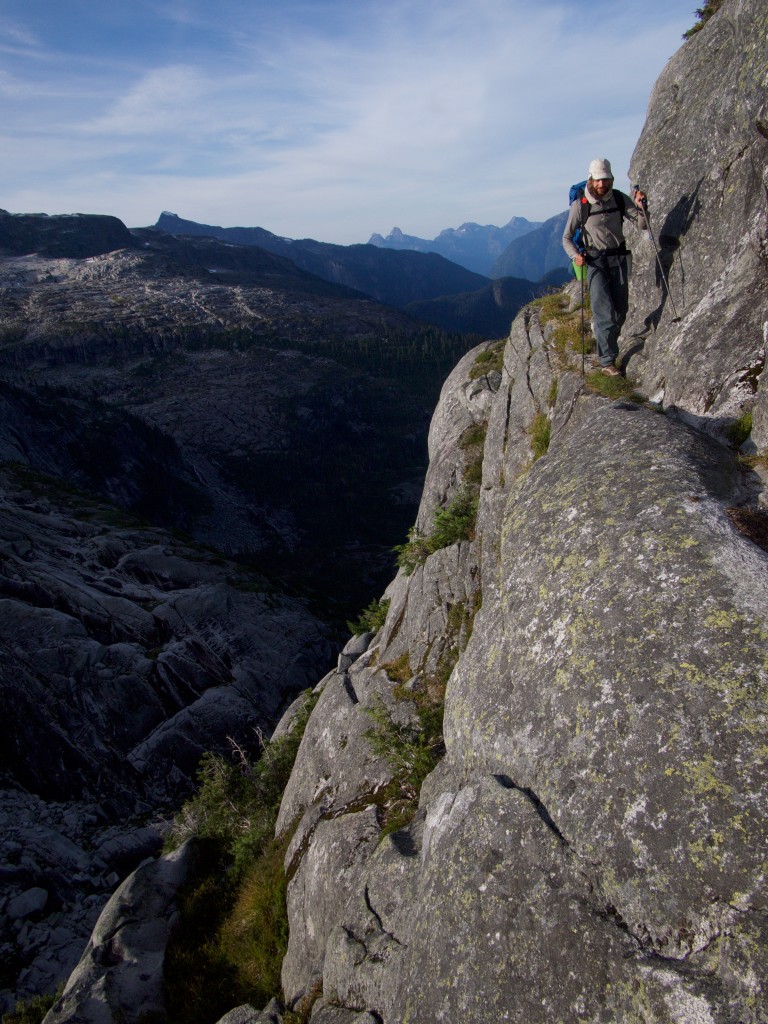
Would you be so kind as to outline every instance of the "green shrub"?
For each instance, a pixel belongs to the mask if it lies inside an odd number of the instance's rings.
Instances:
[[[487,422],[482,422],[473,424],[466,428],[463,432],[459,440],[459,447],[466,452],[472,452],[478,447],[483,448],[487,432]]]
[[[40,1024],[61,993],[63,985],[56,994],[40,995],[33,997],[29,1000],[18,1002],[14,1009],[2,1015],[2,1024]]]
[[[248,1001],[257,1006],[264,1006],[280,989],[280,973],[288,942],[288,923],[285,904],[286,898],[286,881],[284,869],[284,860],[288,844],[288,836],[283,836],[280,841],[272,839],[265,846],[258,859],[246,873],[233,908],[221,928],[218,944],[226,962],[234,966],[236,984],[239,990],[248,994]]]
[[[413,673],[411,669],[410,660],[408,651],[406,651],[394,662],[383,663],[381,667],[394,682],[401,684],[408,682],[412,677]]]
[[[556,291],[540,297],[532,301],[531,307],[539,308],[542,322],[546,323],[548,321],[560,317],[569,306],[569,298],[561,291]]]
[[[528,428],[528,433],[531,439],[531,445],[534,462],[546,453],[550,444],[551,434],[551,421],[547,415],[543,413],[537,413]]]
[[[194,838],[191,872],[179,898],[179,924],[173,931],[166,953],[164,977],[170,1024],[208,1024],[241,1002],[263,1005],[280,991],[280,968],[287,944],[287,918],[283,861],[290,835],[274,840],[274,829],[282,795],[291,772],[306,723],[318,697],[307,690],[305,701],[290,733],[265,745],[259,761],[252,762],[234,745],[232,759],[209,753],[201,761],[198,792],[183,806],[174,823],[168,845]]]
[[[723,0],[707,0],[703,7],[696,9],[695,14],[698,20],[694,25],[683,34],[683,39],[688,39],[703,28],[704,25],[709,19],[713,15],[719,10],[722,4]]]
[[[437,722],[442,723],[442,713],[429,720],[429,731],[424,729],[421,720],[419,725],[402,724],[393,720],[384,703],[380,700],[367,710],[374,723],[374,727],[365,733],[374,753],[385,758],[395,772],[399,780],[414,790],[417,795],[423,780],[434,767],[439,759],[434,753],[442,747],[442,729],[435,729]]]
[[[356,621],[347,621],[347,625],[351,633],[358,635],[370,632],[376,633],[384,624],[390,604],[390,599],[378,600],[374,599],[360,615]]]
[[[463,480],[468,485],[479,488],[481,483],[485,441],[487,433],[487,422],[470,425],[462,434],[459,440],[459,446],[463,450],[466,460]]]
[[[565,356],[571,353],[581,353],[583,344],[584,353],[588,354],[595,351],[595,341],[591,333],[588,320],[582,323],[581,313],[577,312],[563,317],[552,333],[552,343],[559,354]]]
[[[435,511],[433,529],[430,540],[430,545],[433,551],[450,546],[463,540],[473,539],[478,505],[478,498],[469,486],[463,485],[448,505]]]
[[[395,701],[411,703],[416,713],[409,723],[396,722],[382,701],[378,700],[368,712],[375,723],[365,735],[375,752],[386,759],[396,774],[386,789],[377,791],[375,802],[379,805],[383,836],[409,825],[416,812],[422,783],[444,755],[443,724],[446,687],[449,676],[471,636],[475,618],[483,597],[479,588],[470,600],[460,601],[448,606],[444,646],[433,672],[413,673],[407,653],[394,663],[383,666],[397,683],[392,692]]]
[[[759,467],[764,469],[768,469],[768,450],[763,451],[753,455],[739,455],[739,461],[746,466],[752,468]]]
[[[560,358],[561,368],[567,368],[570,353],[588,353],[595,351],[595,342],[590,329],[591,314],[588,292],[585,288],[584,299],[584,312],[580,308],[569,312],[569,297],[562,292],[553,293],[535,300],[531,305],[540,309],[540,319],[542,326],[552,325],[549,342]]]
[[[222,843],[210,840],[195,840],[188,877],[178,896],[178,920],[167,946],[164,964],[164,989],[170,1024],[211,1024],[235,1004],[237,967],[228,960],[219,946],[218,931],[233,901],[235,890],[227,874],[228,860]]]
[[[412,527],[408,534],[408,539],[405,543],[394,548],[397,564],[406,575],[411,575],[419,565],[423,564],[431,552],[428,539],[419,533],[416,527]]]
[[[610,399],[631,398],[643,401],[642,397],[635,393],[633,384],[623,376],[612,377],[604,375],[599,369],[587,375],[586,382],[588,389]]]
[[[390,834],[408,825],[416,812],[422,783],[437,765],[445,752],[442,729],[443,717],[443,703],[427,700],[415,702],[419,723],[407,724],[395,722],[381,699],[367,710],[375,725],[364,734],[373,751],[389,763],[395,774],[381,801],[383,820],[382,835]]]
[[[447,506],[435,510],[432,531],[428,537],[421,536],[413,527],[406,543],[395,548],[398,566],[408,575],[425,562],[428,557],[436,551],[461,541],[473,539],[479,498],[473,487],[465,483]]]
[[[419,533],[416,527],[410,529],[407,542],[394,548],[398,565],[408,576],[434,552],[464,540],[473,540],[477,513],[482,473],[484,449],[487,432],[487,422],[470,425],[462,434],[458,443],[464,454],[465,464],[461,486],[448,505],[435,509],[431,531],[426,536]]]
[[[731,424],[727,427],[726,432],[728,438],[735,447],[740,447],[749,436],[752,430],[752,411],[751,409],[744,412]]]

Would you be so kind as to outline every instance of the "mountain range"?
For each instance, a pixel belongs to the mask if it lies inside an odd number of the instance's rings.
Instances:
[[[469,269],[455,244],[454,259],[412,246],[403,249],[372,244],[343,246],[319,242],[311,239],[295,240],[277,236],[261,228],[225,228],[188,221],[165,211],[154,226],[159,230],[180,237],[208,237],[239,245],[255,246],[288,258],[297,266],[327,281],[352,287],[380,302],[400,308],[421,320],[449,330],[491,337],[504,336],[514,315],[524,303],[565,278],[565,272],[534,285],[533,280],[508,275],[510,279],[492,286],[489,279]],[[470,237],[471,244],[490,246],[489,255],[501,248],[492,238],[501,230],[491,227],[483,229]],[[505,236],[512,237],[531,225],[522,218],[514,218]]]
[[[492,271],[495,262],[505,251],[511,242],[526,235],[542,225],[538,222],[532,222],[523,217],[514,217],[505,225],[500,227],[469,222],[463,224],[458,228],[446,228],[433,239],[429,240],[405,234],[396,226],[386,237],[374,232],[367,243],[382,248],[436,253],[466,268],[489,277],[497,276]],[[530,280],[539,280],[540,274]]]

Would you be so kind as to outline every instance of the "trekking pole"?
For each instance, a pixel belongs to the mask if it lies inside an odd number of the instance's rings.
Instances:
[[[585,314],[584,305],[585,299],[584,278],[584,274],[580,275],[581,291],[581,343],[582,365],[582,377],[585,377]]]
[[[660,273],[666,289],[668,297],[673,309],[674,317],[672,321],[674,323],[680,321],[670,289],[668,279],[663,267],[659,250],[656,243],[650,223],[647,199],[643,199],[642,204],[645,215],[647,228],[655,251],[656,258]]]

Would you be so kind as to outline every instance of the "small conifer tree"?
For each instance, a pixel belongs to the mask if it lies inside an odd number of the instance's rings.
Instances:
[[[722,7],[723,0],[707,0],[703,7],[697,9],[695,13],[698,20],[691,28],[684,33],[683,38],[688,39],[702,28],[712,15],[713,15]]]

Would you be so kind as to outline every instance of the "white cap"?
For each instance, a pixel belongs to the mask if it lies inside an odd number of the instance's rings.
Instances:
[[[589,177],[594,180],[607,179],[614,180],[610,163],[606,158],[598,158],[591,161],[589,168]]]

